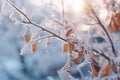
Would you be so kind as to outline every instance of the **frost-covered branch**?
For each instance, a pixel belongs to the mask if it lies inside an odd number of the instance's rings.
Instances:
[[[108,60],[110,60],[110,58],[109,58],[103,53],[101,53],[94,49],[92,49],[93,51],[97,53],[103,57]]]
[[[42,30],[47,32],[60,39],[64,41],[65,41],[67,40],[63,38],[53,32],[50,31],[46,29],[41,26],[38,25],[30,20],[28,16],[23,12],[19,9],[12,3],[8,0],[7,1],[8,3],[20,13],[28,20],[28,22],[24,21],[23,22],[23,23],[28,24],[30,24],[39,28],[42,29]]]
[[[28,21],[29,22],[31,22],[28,16],[18,8],[16,8],[18,7],[14,5],[11,1],[7,0],[6,0],[10,6],[16,9],[16,11],[17,11],[25,17]]]

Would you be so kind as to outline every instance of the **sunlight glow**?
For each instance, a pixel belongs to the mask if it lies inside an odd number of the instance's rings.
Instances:
[[[68,6],[69,7],[73,9],[73,11],[78,12],[82,10],[83,10],[85,4],[84,0],[70,0],[66,2]]]
[[[39,7],[40,5],[41,7],[41,0],[30,0],[30,3],[34,5]]]
[[[64,6],[65,10],[69,10],[67,9],[72,10],[75,12],[78,12],[82,10],[83,10],[83,9],[85,5],[85,1],[83,0],[71,0],[67,1],[69,0],[64,0]],[[42,0],[30,0],[30,3],[35,6],[40,7],[42,3]],[[60,4],[61,1],[56,0],[52,2],[57,5],[59,9],[60,8],[61,10],[61,2]],[[53,0],[44,0],[44,2],[48,3]],[[55,2],[56,3],[54,3],[54,2]]]
[[[108,11],[106,9],[102,9],[100,12],[100,13],[99,17],[104,20],[105,20],[108,14]]]
[[[81,25],[76,29],[79,31],[88,31],[90,29],[90,25],[87,25],[83,24]]]

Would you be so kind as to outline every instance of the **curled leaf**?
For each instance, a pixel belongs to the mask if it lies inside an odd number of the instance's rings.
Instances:
[[[30,34],[29,28],[27,28],[27,30],[23,36],[26,43],[28,43],[30,40],[31,35]]]
[[[79,51],[77,57],[71,60],[76,64],[79,64],[80,62],[80,58],[82,57],[83,53],[83,51]]]
[[[76,58],[71,60],[76,64],[79,64],[80,62],[80,58],[78,57]]]
[[[66,33],[66,37],[70,36],[73,31],[73,28],[69,28]]]
[[[27,44],[30,40],[30,35],[27,33],[24,34],[24,39]]]
[[[92,65],[92,75],[97,76],[98,76],[99,70],[100,72],[100,67],[97,65]]]
[[[63,46],[63,51],[67,53],[69,50],[69,44],[65,43]]]
[[[36,41],[35,43],[33,43],[31,47],[32,49],[32,53],[35,53],[37,51],[38,45]]]
[[[94,76],[98,76],[100,69],[99,63],[93,58],[92,59],[91,67],[92,71],[92,75]]]
[[[118,30],[120,29],[120,21],[118,21],[118,18],[115,18],[114,23],[115,28]]]
[[[108,63],[102,70],[104,76],[108,76],[109,75],[110,65]]]
[[[79,59],[83,54],[83,51],[81,50],[78,55]]]
[[[75,46],[74,43],[70,43],[69,45],[71,50],[74,51],[75,50]]]
[[[111,21],[109,27],[110,31],[112,32],[116,32],[117,30],[117,28],[115,26],[113,21]]]

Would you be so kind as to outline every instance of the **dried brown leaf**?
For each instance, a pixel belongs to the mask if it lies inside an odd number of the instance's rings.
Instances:
[[[30,40],[30,34],[26,32],[24,35],[24,39],[27,44]]]
[[[108,76],[109,75],[110,65],[108,63],[102,70],[104,76]]]
[[[94,76],[98,76],[98,74],[100,70],[99,63],[94,60],[94,58],[92,58],[91,68],[92,70],[92,75]]]
[[[74,43],[70,43],[69,46],[72,52],[73,51],[75,50],[75,46]]]
[[[31,47],[32,49],[32,53],[35,53],[37,51],[38,45],[36,41],[35,43],[33,43]]]
[[[70,36],[73,31],[73,28],[69,28],[66,33],[66,37]]]
[[[76,58],[71,60],[76,64],[79,64],[80,62],[80,58],[78,57]]]
[[[67,53],[69,50],[69,44],[65,43],[63,46],[63,51]]]

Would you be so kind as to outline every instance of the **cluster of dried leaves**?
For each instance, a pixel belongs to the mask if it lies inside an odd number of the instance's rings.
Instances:
[[[107,76],[109,76],[110,72],[110,70],[111,70],[116,73],[117,73],[116,70],[116,68],[114,64],[112,62],[112,67],[110,62],[108,59],[108,63],[102,68],[100,66],[98,59],[100,56],[100,55],[95,54],[92,56],[92,60],[90,66],[91,64],[91,70],[92,76],[96,76],[96,78],[99,74],[100,72],[101,71],[104,77]],[[65,44],[63,44],[63,51],[66,53],[70,52],[71,53],[70,56],[71,61],[77,65],[81,63],[80,62],[81,57],[87,54],[90,54],[88,50],[84,48],[86,47],[82,46],[81,45],[81,49],[79,50],[76,48],[74,43],[70,43],[68,39],[68,42],[65,42]],[[67,30],[66,33],[66,37],[68,37],[72,34],[73,30],[72,28],[71,28]],[[77,55],[78,56],[74,58],[72,55],[73,52],[74,54],[74,51]],[[70,74],[71,72],[72,67],[70,63],[70,67],[68,71]]]

